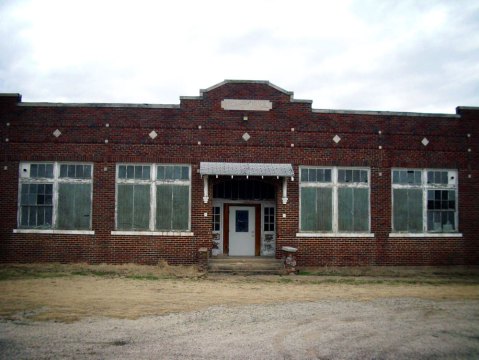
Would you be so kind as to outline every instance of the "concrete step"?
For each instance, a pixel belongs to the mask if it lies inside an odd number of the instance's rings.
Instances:
[[[254,257],[215,257],[208,260],[208,270],[213,273],[246,274],[284,274],[284,267],[282,261],[274,258]]]

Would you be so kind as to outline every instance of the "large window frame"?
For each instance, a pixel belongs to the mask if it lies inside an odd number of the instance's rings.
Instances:
[[[391,168],[391,230],[390,237],[460,237],[463,235],[459,232],[458,177],[458,171],[454,169],[412,168]],[[395,208],[395,200],[396,194],[403,200],[405,195],[409,198],[409,194],[415,192],[421,192],[415,196],[416,205],[420,200],[421,208],[418,210],[413,210],[420,218],[409,220],[409,212],[412,206],[408,204],[407,209],[406,220],[402,219],[398,220],[397,206]],[[441,229],[432,227],[432,216],[443,216],[442,212],[453,213],[454,223],[447,227],[443,225]],[[438,195],[445,195],[447,199],[432,199]],[[451,207],[447,206],[443,209],[442,205],[446,200]],[[403,229],[405,222],[407,227],[411,227],[415,229]],[[418,223],[410,226],[414,222]],[[438,204],[440,208],[436,209]]]
[[[191,206],[192,202],[191,195],[191,165],[187,164],[142,163],[116,163],[115,188],[115,230],[111,232],[114,235],[126,235],[181,236],[193,236],[191,229]],[[148,205],[148,217],[147,226],[138,229],[119,226],[119,187],[123,185],[140,186],[144,185],[148,187],[149,204]],[[187,193],[188,202],[187,206],[188,215],[187,226],[178,229],[172,228],[158,229],[158,216],[159,209],[157,201],[157,197],[159,189],[173,188],[175,185],[188,188]],[[165,173],[158,172],[160,167],[164,172],[166,168],[173,170],[178,168],[182,169],[187,168],[187,174],[179,175],[179,178],[173,175],[170,179]],[[143,174],[138,176],[134,175],[119,174],[120,172],[129,171],[132,167],[135,169],[144,168],[149,168],[149,170],[141,170]],[[148,172],[147,176],[144,172]]]
[[[16,233],[77,234],[93,235],[92,226],[93,182],[93,176],[94,168],[93,163],[83,162],[26,161],[19,164],[19,175],[17,217],[17,228],[12,231]],[[89,214],[74,214],[74,211],[68,211],[72,208],[64,207],[67,200],[78,201],[79,205],[73,208],[77,210],[81,209],[86,210]],[[77,193],[78,189],[83,186],[90,186],[89,193],[87,197]],[[76,229],[71,223],[81,224]],[[35,216],[36,220],[34,225],[31,216]],[[84,221],[83,217],[88,217],[88,222]],[[69,192],[73,190],[73,195]],[[30,212],[27,208],[32,208]],[[43,216],[43,220],[38,219]]]
[[[371,230],[370,179],[370,168],[364,167],[329,167],[307,166],[299,166],[299,232],[295,235],[298,237],[375,237]],[[331,189],[331,225],[325,230],[316,230],[304,229],[303,218],[303,198],[302,194],[305,189]],[[340,217],[340,202],[344,200],[344,189],[353,193],[356,189],[362,189],[367,190],[367,225],[364,230],[341,230]],[[316,181],[305,180],[303,171],[310,170],[316,171]]]

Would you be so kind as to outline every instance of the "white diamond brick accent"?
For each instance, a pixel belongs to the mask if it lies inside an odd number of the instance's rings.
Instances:
[[[340,142],[338,141],[341,141],[341,138],[337,135],[335,135],[333,139],[333,140],[336,144]]]
[[[248,141],[251,137],[247,132],[243,134],[242,137],[244,141]]]
[[[149,136],[151,139],[155,139],[158,135],[155,130],[154,130],[150,132],[149,135]]]
[[[421,142],[424,146],[427,146],[429,144],[429,140],[425,137],[424,137]]]
[[[56,129],[53,133],[54,136],[58,138],[62,133],[61,132],[59,129]]]

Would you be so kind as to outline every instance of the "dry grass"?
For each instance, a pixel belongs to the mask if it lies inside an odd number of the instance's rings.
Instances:
[[[157,266],[125,265],[45,264],[0,266],[0,310],[0,317],[19,320],[30,319],[68,322],[91,316],[99,316],[134,319],[145,316],[202,309],[214,305],[236,306],[246,304],[258,304],[313,301],[334,299],[369,300],[380,298],[401,297],[458,300],[479,299],[479,281],[463,280],[464,271],[454,281],[454,276],[446,282],[439,281],[432,283],[423,282],[427,274],[421,274],[422,282],[409,283],[414,275],[404,268],[397,277],[372,276],[370,272],[363,276],[350,273],[346,276],[333,275],[323,276],[263,276],[251,277],[229,276],[205,276],[194,267],[175,267],[162,263]],[[429,271],[429,279],[435,279],[434,271]]]
[[[150,266],[134,264],[127,264],[115,265],[107,264],[91,265],[83,263],[67,264],[54,263],[34,264],[10,264],[0,265],[0,280],[34,278],[50,278],[70,276],[88,276],[111,277],[120,277],[138,279],[156,280],[168,278],[195,278],[204,276],[204,273],[199,271],[196,266],[171,266],[165,261],[161,261],[155,266]]]

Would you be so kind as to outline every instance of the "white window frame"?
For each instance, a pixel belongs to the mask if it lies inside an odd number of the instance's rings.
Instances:
[[[115,186],[115,229],[118,229],[118,185],[126,184],[137,185],[150,185],[150,201],[149,224],[149,230],[117,230],[111,231],[111,235],[115,235],[168,236],[195,236],[191,229],[192,187],[192,179],[191,164],[148,163],[116,163]],[[168,184],[187,185],[189,189],[188,229],[183,231],[156,231],[156,190],[157,186],[162,184]],[[188,173],[189,179],[187,180],[157,180],[157,166],[183,166],[188,167],[189,171]],[[150,166],[150,179],[125,179],[119,178],[119,166]]]
[[[369,167],[332,167],[310,166],[299,166],[299,227],[300,231],[296,233],[296,237],[374,237],[374,233],[371,233],[371,206],[370,202],[371,190],[370,186],[371,182],[371,172]],[[301,231],[301,191],[303,187],[313,187],[332,188],[332,212],[332,232],[310,231]],[[339,214],[338,195],[338,188],[361,188],[368,189],[368,211],[369,215],[368,222],[368,230],[361,232],[340,232],[339,229],[338,218]],[[302,169],[327,169],[331,170],[331,182],[305,182],[301,181],[301,177]],[[338,178],[338,174],[339,170],[362,170],[367,171],[367,183],[339,183]]]
[[[388,237],[462,237],[462,234],[458,232],[459,224],[459,215],[458,172],[456,169],[430,168],[391,168],[391,232]],[[420,189],[422,192],[422,232],[405,232],[394,231],[394,198],[393,193],[394,189]],[[428,196],[428,190],[455,190],[455,224],[456,230],[449,232],[441,232],[429,231],[427,227],[428,223],[427,219],[428,213],[427,207],[428,203],[427,194]],[[421,184],[393,184],[393,177],[394,171],[421,171]],[[427,184],[427,176],[429,171],[433,171],[448,172],[448,184]],[[449,182],[452,175],[455,180],[450,183]]]
[[[70,234],[93,235],[96,233],[92,229],[93,184],[94,164],[89,162],[65,161],[67,162],[41,161],[25,161],[19,163],[19,177],[18,188],[17,211],[17,228],[13,229],[13,233],[27,233],[50,234]],[[90,223],[89,230],[69,230],[57,229],[58,207],[58,192],[60,183],[79,184],[91,184],[90,203]],[[31,228],[25,228],[21,227],[21,197],[22,193],[21,189],[23,184],[52,184],[52,227],[47,229]],[[60,165],[87,165],[91,166],[91,175],[90,179],[65,178],[60,178]],[[30,166],[34,164],[46,164],[53,165],[53,178],[30,178]]]

